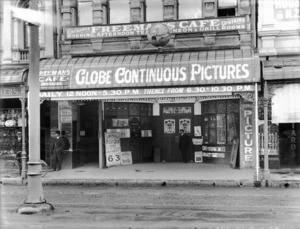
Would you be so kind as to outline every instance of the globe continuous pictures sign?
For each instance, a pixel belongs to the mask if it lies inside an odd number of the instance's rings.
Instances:
[[[181,63],[181,66],[170,64],[169,67],[166,63],[162,64],[157,64],[153,67],[149,66],[139,67],[141,66],[120,67],[108,69],[109,68],[103,69],[95,67],[80,67],[74,66],[68,69],[51,70],[41,69],[39,74],[39,78],[41,89],[75,89],[98,88],[140,87],[157,86],[166,86],[197,85],[218,84],[249,83],[257,81],[257,76],[254,72],[254,64],[251,59],[249,60],[235,60],[235,63],[230,64],[224,63],[191,63]]]
[[[161,23],[167,26],[172,34],[188,33],[228,31],[237,30],[246,30],[250,29],[250,23],[246,17],[227,17],[225,18],[202,19],[192,20],[186,20],[165,22]],[[137,24],[127,24],[92,26],[66,27],[66,35],[65,39],[93,39],[111,37],[141,36],[146,35],[151,27],[159,23],[141,23]]]

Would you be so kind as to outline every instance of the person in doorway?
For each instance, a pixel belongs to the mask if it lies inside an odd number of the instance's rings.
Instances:
[[[65,131],[61,131],[61,136],[63,140],[65,145],[64,150],[69,150],[70,148],[70,144],[69,140],[66,135]]]
[[[189,156],[191,148],[191,140],[189,136],[185,133],[184,129],[180,129],[180,135],[179,144],[179,148],[181,151],[183,159],[183,162],[186,163],[189,161]]]
[[[14,154],[17,154],[17,159],[21,166],[22,164],[22,157],[21,159],[22,155],[22,133],[21,131],[17,131],[16,136],[14,140],[13,145]]]
[[[52,163],[54,171],[59,171],[61,168],[61,156],[63,149],[64,151],[65,146],[64,141],[60,135],[60,131],[58,129],[55,133],[55,139],[51,149]]]

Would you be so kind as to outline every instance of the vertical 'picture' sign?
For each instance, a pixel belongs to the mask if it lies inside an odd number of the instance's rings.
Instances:
[[[120,137],[120,133],[107,133],[106,131],[105,136],[105,141],[106,159],[106,163],[107,167],[116,166],[120,165],[121,163],[121,154]]]

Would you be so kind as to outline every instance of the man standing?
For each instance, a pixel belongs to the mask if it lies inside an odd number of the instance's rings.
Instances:
[[[17,159],[21,166],[22,164],[22,133],[21,131],[17,131],[16,136],[14,140],[13,145],[14,154],[17,154]]]
[[[189,157],[191,145],[190,138],[184,131],[183,129],[180,129],[180,135],[179,144],[179,148],[181,151],[183,159],[183,162],[186,163],[189,161]]]
[[[64,149],[65,145],[63,140],[61,136],[60,137],[60,132],[58,129],[55,133],[55,140],[52,146],[51,153],[53,160],[52,158],[53,165],[52,163],[54,171],[57,170],[58,172],[61,168],[61,156],[62,152]]]
[[[70,144],[69,140],[66,135],[65,131],[61,131],[61,136],[64,142],[65,148],[64,146],[64,150],[69,150],[70,148]]]

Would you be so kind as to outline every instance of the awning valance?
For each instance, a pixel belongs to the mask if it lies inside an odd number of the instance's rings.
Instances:
[[[286,60],[280,60],[274,59],[276,60],[272,60],[264,61],[264,71],[263,78],[266,80],[285,80],[289,79],[290,80],[299,79],[300,73],[300,59]]]
[[[39,78],[41,85],[41,90],[84,89],[127,88],[166,86],[210,85],[222,85],[250,83],[259,82],[260,78],[259,71],[259,60],[252,50],[220,50],[216,51],[187,52],[173,53],[143,54],[125,55],[86,57],[64,59],[50,59],[41,61]]]
[[[27,80],[28,70],[27,68],[25,69],[1,69],[0,76],[0,98],[3,99],[8,99],[23,98],[26,96],[25,89],[26,82]]]
[[[22,84],[26,84],[28,69],[14,69],[6,70],[2,69],[0,73],[0,85],[9,85]]]

